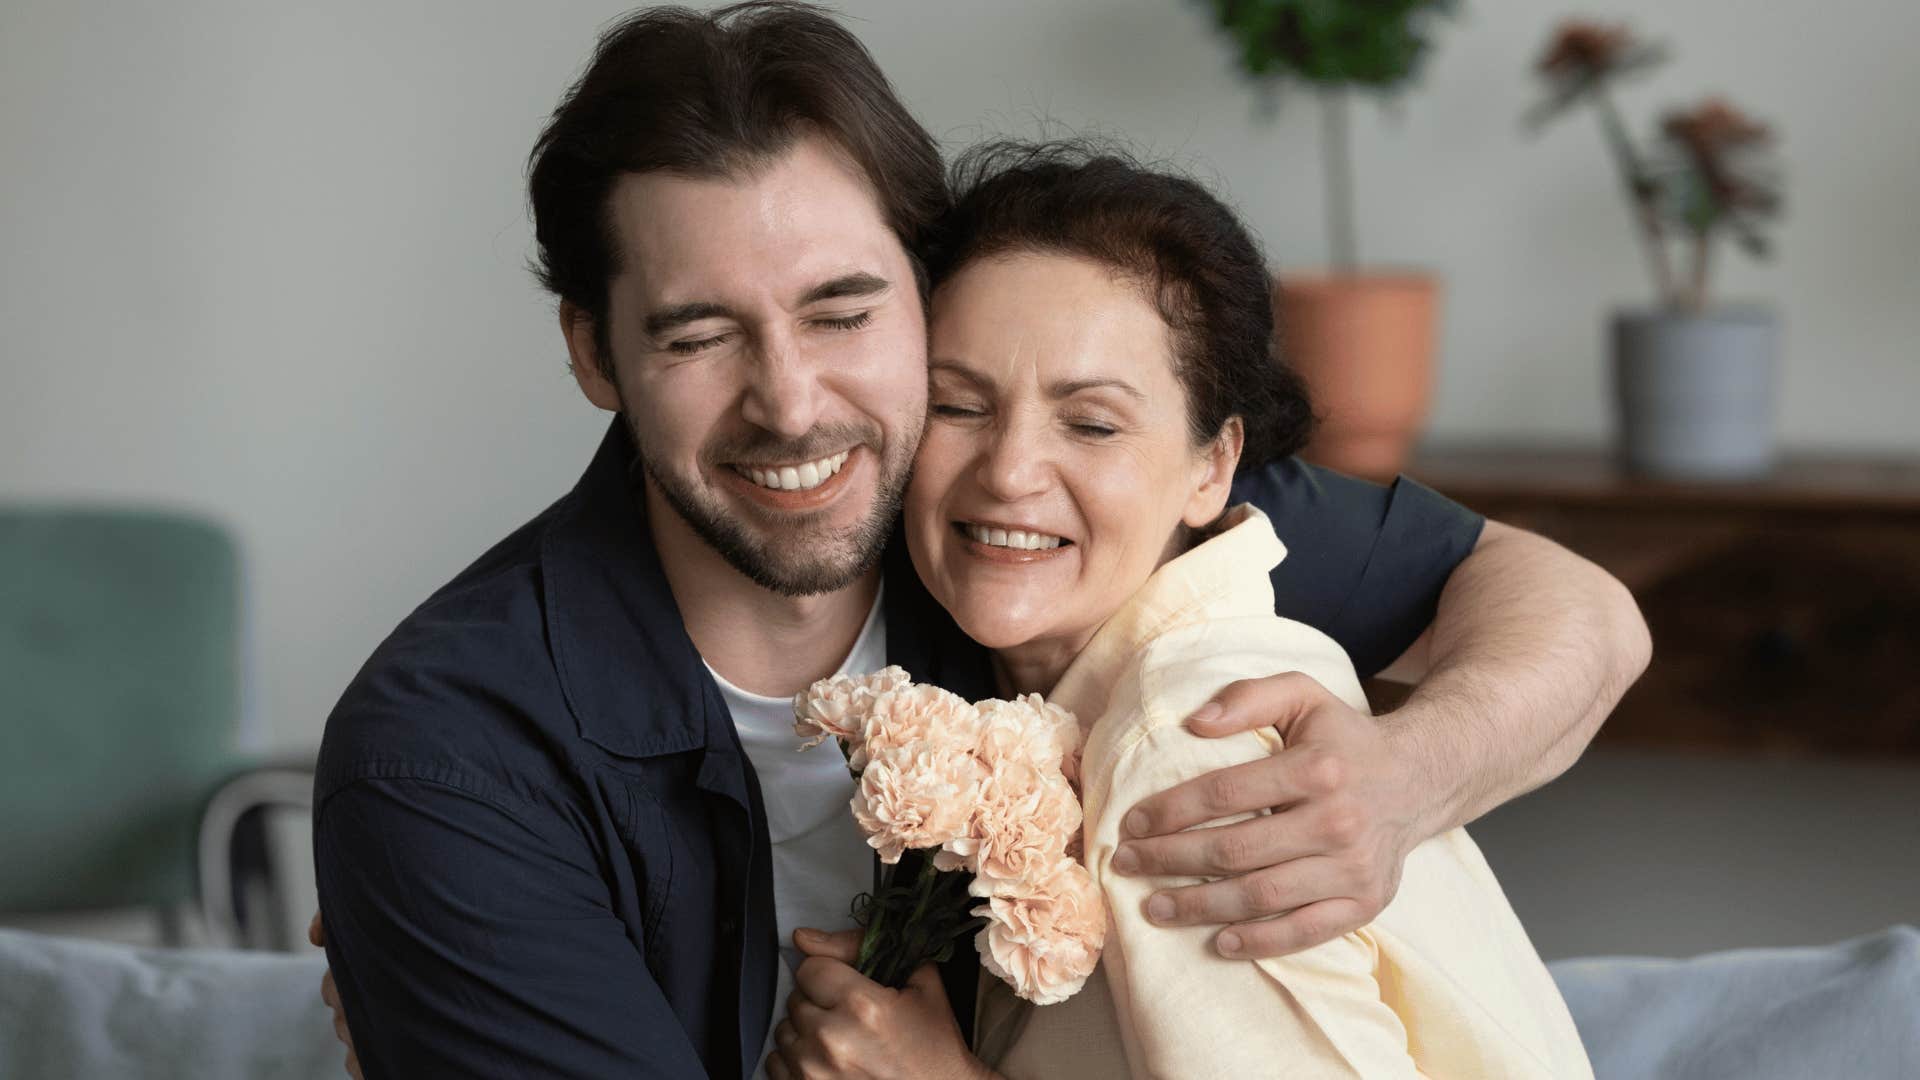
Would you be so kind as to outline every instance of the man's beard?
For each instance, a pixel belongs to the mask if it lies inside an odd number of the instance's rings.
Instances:
[[[650,455],[645,437],[629,411],[624,412],[642,465],[670,506],[706,544],[722,556],[730,566],[760,586],[781,595],[798,597],[833,592],[851,585],[878,563],[899,516],[918,437],[894,445],[892,454],[882,457],[880,430],[848,425],[816,428],[798,440],[781,440],[762,431],[716,442],[703,451],[701,458],[713,468],[728,468],[723,462],[746,460],[807,461],[857,445],[866,446],[878,461],[879,476],[872,508],[865,518],[851,526],[831,529],[818,521],[827,511],[795,516],[782,527],[752,528],[742,520],[741,513],[721,504],[698,478],[676,474]]]

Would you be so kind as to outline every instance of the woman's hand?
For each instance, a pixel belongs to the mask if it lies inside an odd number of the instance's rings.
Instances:
[[[362,1075],[336,986],[330,968],[323,975],[321,996],[332,1012],[334,1029],[337,1037],[347,1048],[345,1064],[346,1073],[355,1080],[362,1080]],[[325,947],[324,928],[320,914],[317,910],[308,929],[308,939],[316,947]]]
[[[766,1063],[770,1080],[820,1080],[828,1077],[861,1080],[979,1080],[995,1076],[967,1048],[934,964],[923,965],[900,991],[886,988],[860,974],[850,964],[857,958],[860,931],[831,934],[800,928],[794,932],[794,943],[807,957],[796,973],[796,989],[787,1002],[787,1017],[774,1029],[774,1049]]]

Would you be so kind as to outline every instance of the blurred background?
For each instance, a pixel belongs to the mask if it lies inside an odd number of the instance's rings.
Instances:
[[[381,637],[436,586],[571,485],[606,426],[569,379],[552,307],[525,269],[524,158],[540,125],[621,3],[89,3],[13,0],[0,9],[0,514],[14,569],[0,572],[0,678],[44,680],[0,697],[0,781],[17,816],[72,800],[59,831],[8,824],[4,922],[126,939],[294,945],[312,904],[299,780],[336,696]],[[1477,508],[1561,539],[1629,580],[1656,627],[1656,668],[1585,761],[1563,780],[1496,813],[1475,830],[1545,955],[1664,954],[1829,941],[1920,916],[1920,713],[1912,662],[1920,653],[1920,137],[1907,113],[1920,96],[1920,7],[1888,0],[1763,5],[1737,0],[1474,0],[1434,25],[1422,70],[1384,104],[1362,96],[1347,111],[1354,243],[1363,266],[1423,270],[1431,309],[1410,330],[1421,366],[1386,383],[1415,389],[1386,460]],[[927,127],[954,149],[988,135],[1098,130],[1200,175],[1237,206],[1263,239],[1283,285],[1313,286],[1328,261],[1324,113],[1311,85],[1252,86],[1207,5],[1176,0],[933,3],[851,0],[837,5]],[[1534,68],[1568,16],[1625,24],[1669,50],[1668,63],[1609,90],[1634,140],[1654,148],[1661,116],[1725,93],[1775,137],[1763,182],[1784,181],[1785,213],[1761,223],[1771,258],[1717,251],[1710,304],[1660,308],[1704,326],[1721,313],[1762,312],[1758,344],[1615,327],[1615,310],[1656,302],[1633,211],[1591,100],[1535,131],[1522,119],[1551,92]],[[1743,347],[1758,381],[1640,401],[1639,471],[1621,469],[1620,372],[1642,354],[1716,358]],[[277,913],[237,920],[230,881],[211,930],[192,905],[201,858],[261,875]],[[222,781],[260,764],[213,817],[255,822],[208,855],[153,822],[140,800],[171,802],[194,830]],[[41,661],[90,634],[112,663],[64,670]],[[60,765],[90,755],[168,780],[121,780]],[[1716,404],[1756,393],[1740,423]]]

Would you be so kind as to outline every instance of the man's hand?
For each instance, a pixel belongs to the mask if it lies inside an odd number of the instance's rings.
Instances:
[[[1128,840],[1114,853],[1112,867],[1127,874],[1198,876],[1220,880],[1155,893],[1148,901],[1147,916],[1161,925],[1229,924],[1215,939],[1216,950],[1232,959],[1285,955],[1323,943],[1370,923],[1395,896],[1405,856],[1432,832],[1423,825],[1426,808],[1417,772],[1401,762],[1376,719],[1349,706],[1305,674],[1291,673],[1230,684],[1188,719],[1189,729],[1204,737],[1219,737],[1273,725],[1285,746],[1273,756],[1212,772],[1140,801],[1124,820]],[[1182,832],[1204,822],[1270,809],[1274,812],[1225,826]]]
[[[330,967],[323,976],[321,987],[321,997],[333,1013],[333,1025],[337,1037],[347,1048],[345,1067],[348,1074],[354,1080],[364,1080],[355,1054],[352,1039]],[[325,932],[320,914],[317,910],[310,923],[308,934],[309,941],[316,947],[325,948]]]
[[[794,933],[794,943],[807,957],[795,974],[796,989],[787,1002],[787,1016],[776,1027],[767,1069],[770,1080],[820,1080],[824,1078],[951,1080],[981,1080],[993,1074],[970,1053],[956,1024],[936,966],[925,964],[897,991],[869,980],[850,965],[857,957],[861,934],[858,930],[831,934],[801,928]]]

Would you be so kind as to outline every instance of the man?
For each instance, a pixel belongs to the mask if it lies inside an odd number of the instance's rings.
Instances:
[[[618,416],[578,486],[422,604],[373,655],[330,718],[315,785],[315,851],[330,962],[365,1075],[744,1076],[759,1069],[791,975],[777,949],[796,926],[844,926],[847,901],[868,885],[870,862],[845,810],[851,783],[832,757],[793,754],[787,698],[819,677],[891,663],[973,698],[991,693],[984,655],[930,602],[890,535],[925,413],[925,279],[920,263],[946,200],[936,151],[853,37],[811,8],[771,2],[702,15],[671,9],[638,12],[611,30],[535,146],[530,182],[542,279],[559,297],[560,325],[582,393]],[[1281,612],[1333,634],[1361,668],[1421,681],[1404,707],[1375,721],[1294,677],[1234,686],[1192,721],[1203,735],[1278,724],[1290,748],[1272,759],[1209,776],[1141,803],[1119,866],[1219,879],[1154,897],[1148,910],[1164,922],[1224,924],[1215,946],[1234,956],[1297,950],[1368,922],[1392,896],[1403,856],[1416,844],[1556,775],[1573,761],[1646,658],[1645,627],[1617,582],[1543,540],[1480,519],[1407,480],[1384,490],[1293,463],[1245,478],[1238,493],[1269,511],[1294,555],[1274,574]],[[969,1021],[972,970],[963,959],[946,974],[960,1023]],[[1225,829],[1182,834],[1197,822],[1270,806],[1282,812]]]

